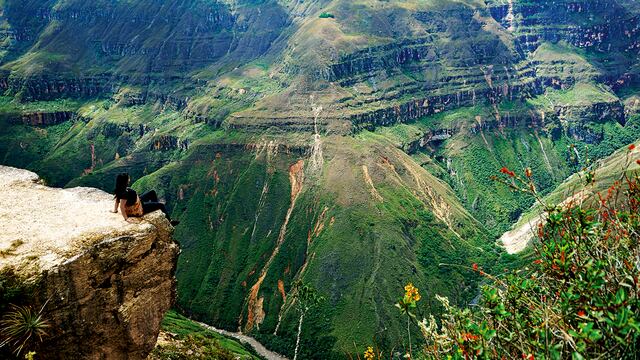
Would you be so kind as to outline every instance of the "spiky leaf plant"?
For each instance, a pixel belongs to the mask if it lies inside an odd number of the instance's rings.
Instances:
[[[51,326],[43,316],[44,305],[39,311],[35,311],[31,306],[24,306],[12,305],[0,322],[0,337],[2,340],[0,347],[10,346],[17,357],[26,348],[32,346],[35,341],[42,342],[43,337],[48,336],[47,329]]]

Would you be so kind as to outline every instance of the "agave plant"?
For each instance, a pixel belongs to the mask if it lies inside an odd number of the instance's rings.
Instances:
[[[24,306],[12,305],[10,310],[5,314],[0,322],[0,340],[1,338],[0,347],[11,346],[17,357],[21,352],[35,340],[41,342],[43,337],[47,336],[47,330],[50,326],[47,320],[43,317],[42,313],[44,309],[44,305],[39,311],[35,311],[31,306]]]

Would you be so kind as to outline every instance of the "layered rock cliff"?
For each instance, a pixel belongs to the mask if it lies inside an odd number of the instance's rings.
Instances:
[[[43,343],[35,346],[36,352],[49,359],[143,359],[154,347],[163,316],[174,302],[176,284],[174,275],[179,248],[172,238],[173,228],[160,212],[147,215],[137,224],[126,223],[119,214],[110,213],[114,202],[109,194],[93,188],[56,189],[42,185],[37,175],[31,172],[10,167],[0,166],[0,220],[3,225],[0,234],[0,247],[3,255],[0,259],[0,269],[4,275],[10,273],[21,281],[30,284],[34,290],[27,297],[29,305],[39,308],[44,306],[43,315],[50,327]]]

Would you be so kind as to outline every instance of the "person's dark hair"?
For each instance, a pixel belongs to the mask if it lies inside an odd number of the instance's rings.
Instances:
[[[116,198],[121,198],[122,196],[126,191],[129,181],[129,177],[128,173],[122,173],[118,175],[117,174],[114,193]]]

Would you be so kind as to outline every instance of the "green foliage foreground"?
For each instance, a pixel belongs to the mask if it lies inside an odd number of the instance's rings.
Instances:
[[[487,275],[477,263],[471,269],[487,279],[477,306],[462,309],[451,305],[446,298],[437,296],[445,309],[440,321],[433,317],[419,321],[412,312],[419,297],[406,296],[397,307],[420,328],[424,340],[422,351],[415,351],[405,357],[437,359],[509,359],[520,358],[625,359],[636,358],[640,347],[640,306],[638,283],[640,276],[640,214],[640,174],[623,171],[622,177],[611,186],[606,193],[599,193],[595,199],[579,199],[580,192],[560,206],[545,205],[547,223],[537,226],[537,239],[534,251],[536,258],[529,267],[499,276]],[[510,170],[502,168],[503,178],[497,178],[515,191],[526,192],[539,199],[529,168],[522,178]],[[383,354],[370,348],[364,355],[365,359],[384,358]],[[630,154],[636,146],[630,145],[625,170],[632,161]],[[593,176],[586,176],[587,187],[594,185]]]

